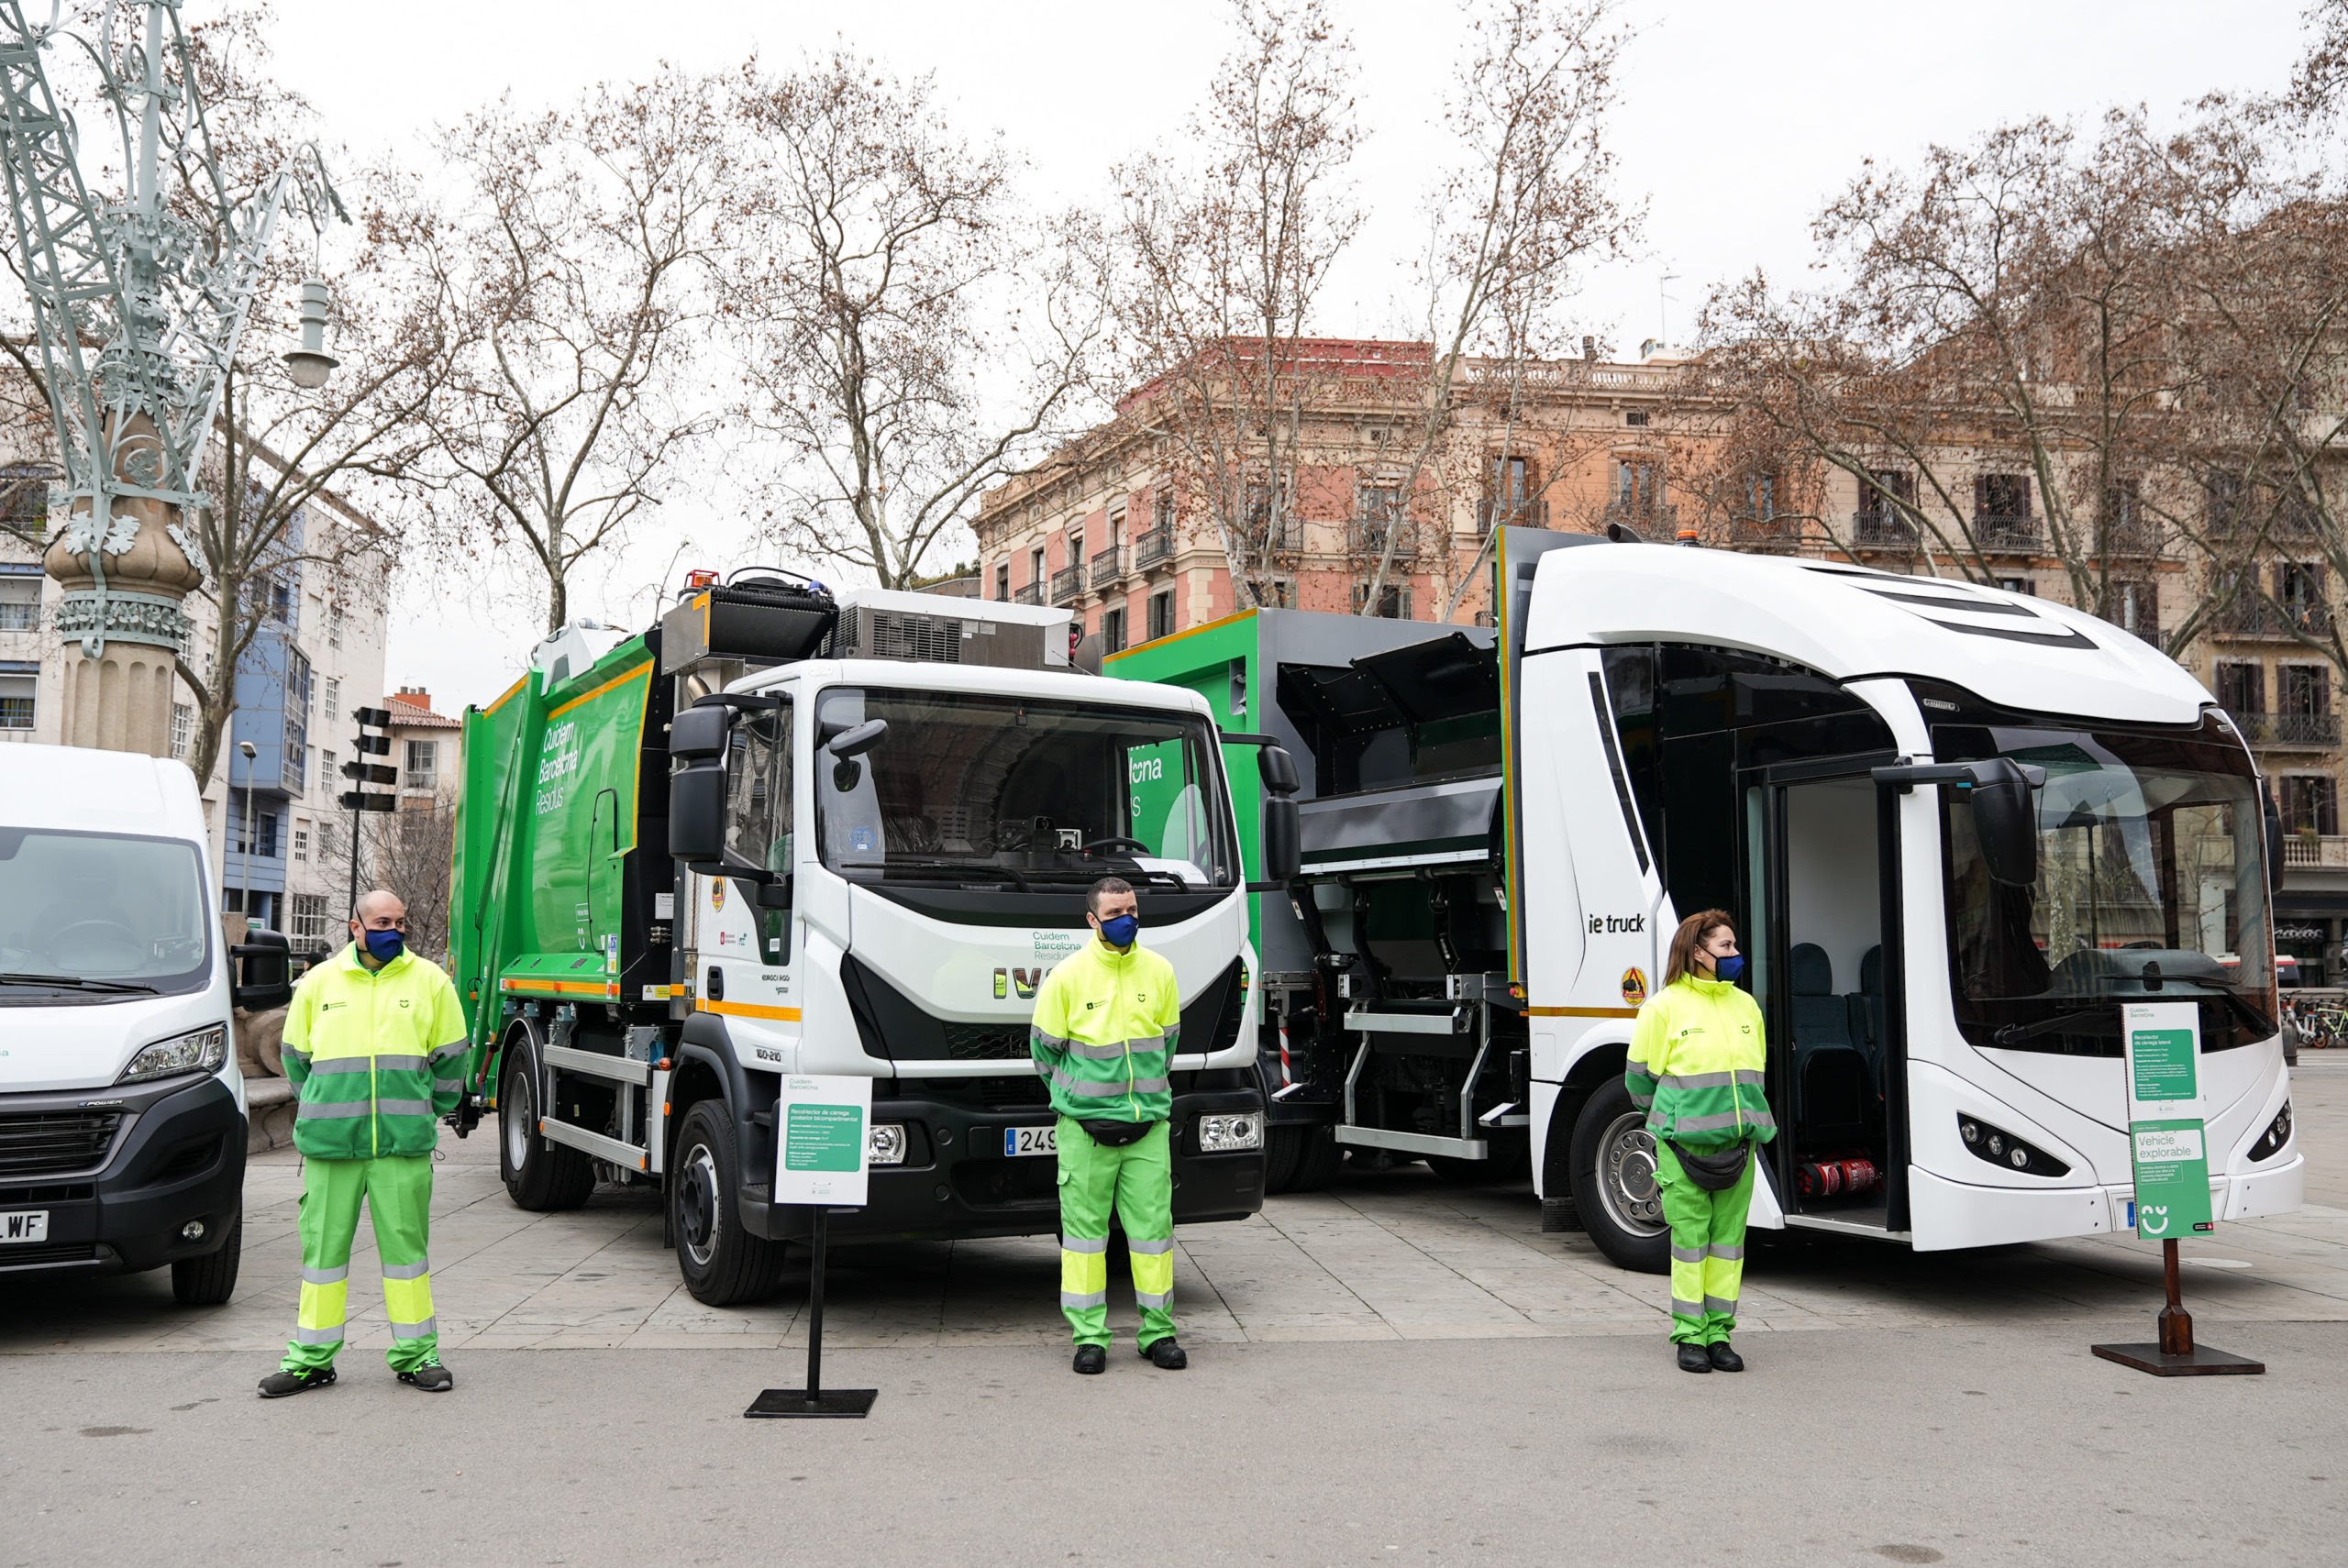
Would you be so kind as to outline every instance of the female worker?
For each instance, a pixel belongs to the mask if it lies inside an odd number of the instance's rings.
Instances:
[[[1634,1104],[1648,1110],[1646,1127],[1656,1140],[1657,1172],[1671,1246],[1672,1331],[1678,1367],[1685,1372],[1743,1371],[1744,1362],[1729,1344],[1742,1278],[1744,1231],[1754,1179],[1752,1145],[1774,1138],[1777,1127],[1763,1093],[1764,1027],[1759,1008],[1735,983],[1744,965],[1728,913],[1708,909],[1683,920],[1670,942],[1663,986],[1641,1007],[1628,1053],[1625,1082]]]

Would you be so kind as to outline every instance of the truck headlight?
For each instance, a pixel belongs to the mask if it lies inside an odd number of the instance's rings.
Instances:
[[[1230,1114],[1217,1113],[1200,1116],[1198,1123],[1199,1147],[1202,1153],[1236,1152],[1260,1148],[1262,1144],[1262,1121],[1259,1114],[1248,1112]]]
[[[151,1043],[138,1051],[116,1079],[117,1085],[143,1082],[183,1074],[216,1072],[225,1061],[227,1048],[227,1026],[216,1024]]]
[[[903,1124],[874,1124],[869,1131],[867,1153],[869,1165],[898,1165],[904,1163],[907,1146],[906,1131]]]

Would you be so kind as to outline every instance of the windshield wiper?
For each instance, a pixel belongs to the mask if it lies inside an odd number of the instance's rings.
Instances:
[[[2108,1006],[2077,1010],[2058,1015],[2027,1025],[2005,1025],[1992,1034],[1992,1043],[2001,1046],[2009,1046],[2042,1034],[2064,1030],[2081,1023],[2103,1022],[2116,1031],[2119,1019],[2119,1003],[2115,1002]]]
[[[1024,890],[1029,885],[1025,878],[1013,868],[990,862],[968,862],[939,858],[903,859],[892,858],[875,868],[885,875],[901,870],[927,871],[963,875],[984,876],[1009,881]]]
[[[155,987],[138,982],[95,979],[67,976],[14,972],[0,973],[0,985],[33,985],[126,994],[158,994]]]

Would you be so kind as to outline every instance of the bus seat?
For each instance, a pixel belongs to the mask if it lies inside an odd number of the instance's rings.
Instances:
[[[1798,1054],[1830,1047],[1853,1048],[1849,1010],[1843,997],[1833,991],[1832,961],[1822,946],[1806,943],[1793,945],[1789,955],[1795,1043]]]
[[[1885,999],[1882,971],[1882,950],[1880,944],[1869,947],[1860,961],[1857,990],[1849,996],[1854,1037],[1874,1064],[1880,1064],[1885,1042]]]

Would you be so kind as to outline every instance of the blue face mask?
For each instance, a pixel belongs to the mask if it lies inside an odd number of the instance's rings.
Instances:
[[[1136,938],[1140,923],[1137,915],[1127,914],[1102,921],[1099,928],[1102,938],[1113,946],[1122,948],[1130,946]]]
[[[1742,955],[1721,957],[1716,960],[1715,977],[1725,982],[1735,982],[1744,971],[1745,960]]]
[[[395,930],[369,930],[364,933],[364,944],[368,955],[381,962],[387,963],[400,956],[404,948],[404,938],[403,933]]]

